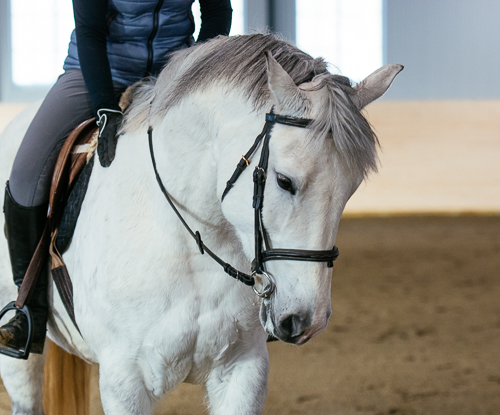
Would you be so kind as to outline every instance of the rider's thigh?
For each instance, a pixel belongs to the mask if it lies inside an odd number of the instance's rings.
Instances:
[[[93,116],[92,104],[80,70],[70,70],[61,75],[44,100],[27,131],[16,156],[9,181],[11,192],[17,203],[24,206],[36,206],[40,205],[48,200],[52,172],[60,149],[65,139],[78,124]]]

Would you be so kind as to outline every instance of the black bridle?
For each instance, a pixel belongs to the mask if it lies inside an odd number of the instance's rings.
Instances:
[[[273,126],[277,123],[285,125],[303,128],[307,127],[313,120],[307,119],[283,116],[275,114],[272,111],[266,115],[266,121],[263,129],[248,152],[241,159],[227,184],[222,196],[222,202],[241,174],[250,163],[251,158],[262,141],[263,142],[260,160],[253,173],[254,188],[253,201],[254,217],[255,257],[252,263],[252,274],[249,275],[237,270],[215,254],[204,244],[198,231],[193,232],[175,206],[164,186],[157,170],[152,141],[152,126],[148,130],[149,146],[154,170],[158,184],[168,202],[184,226],[195,240],[201,253],[206,253],[222,266],[226,273],[247,285],[252,286],[256,294],[261,297],[269,297],[275,289],[273,276],[265,271],[265,262],[272,260],[289,260],[319,262],[326,262],[328,267],[332,267],[339,254],[338,248],[335,246],[329,250],[270,249],[271,245],[262,220],[262,212],[269,155],[269,143]],[[263,286],[262,291],[258,291],[254,286],[257,279]]]

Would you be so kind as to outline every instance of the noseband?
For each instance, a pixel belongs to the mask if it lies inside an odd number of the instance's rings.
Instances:
[[[198,231],[194,232],[188,225],[174,204],[164,186],[157,170],[152,141],[152,127],[148,128],[149,147],[153,166],[158,184],[171,207],[187,230],[195,240],[201,253],[206,253],[222,266],[225,272],[232,277],[252,287],[258,296],[266,298],[270,296],[275,288],[275,282],[273,276],[265,270],[265,262],[272,260],[288,260],[318,262],[326,262],[328,267],[333,267],[333,263],[340,254],[336,246],[329,250],[271,249],[270,241],[262,220],[262,211],[269,156],[269,143],[273,126],[277,123],[289,126],[306,128],[313,120],[278,115],[271,112],[266,115],[266,121],[262,132],[257,136],[253,145],[241,159],[227,184],[222,196],[222,202],[241,174],[250,163],[251,158],[263,140],[260,160],[253,173],[254,189],[253,200],[254,220],[255,257],[252,263],[252,274],[248,275],[235,269],[215,254],[204,244]],[[256,280],[263,286],[262,291],[258,291],[255,287]]]

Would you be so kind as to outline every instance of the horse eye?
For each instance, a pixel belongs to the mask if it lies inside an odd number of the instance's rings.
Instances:
[[[291,180],[287,177],[279,173],[277,175],[277,181],[279,186],[283,189],[289,192],[293,195],[295,194],[295,189]]]

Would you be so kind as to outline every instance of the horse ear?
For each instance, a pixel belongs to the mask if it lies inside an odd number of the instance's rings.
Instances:
[[[387,64],[374,72],[354,87],[355,93],[353,97],[353,101],[360,110],[370,103],[382,96],[387,90],[398,73],[405,67],[399,64]]]
[[[284,110],[287,111],[295,112],[303,110],[305,96],[303,92],[297,87],[292,79],[289,75],[275,59],[269,51],[265,51],[267,66],[268,86],[274,99],[277,111],[280,112]]]

